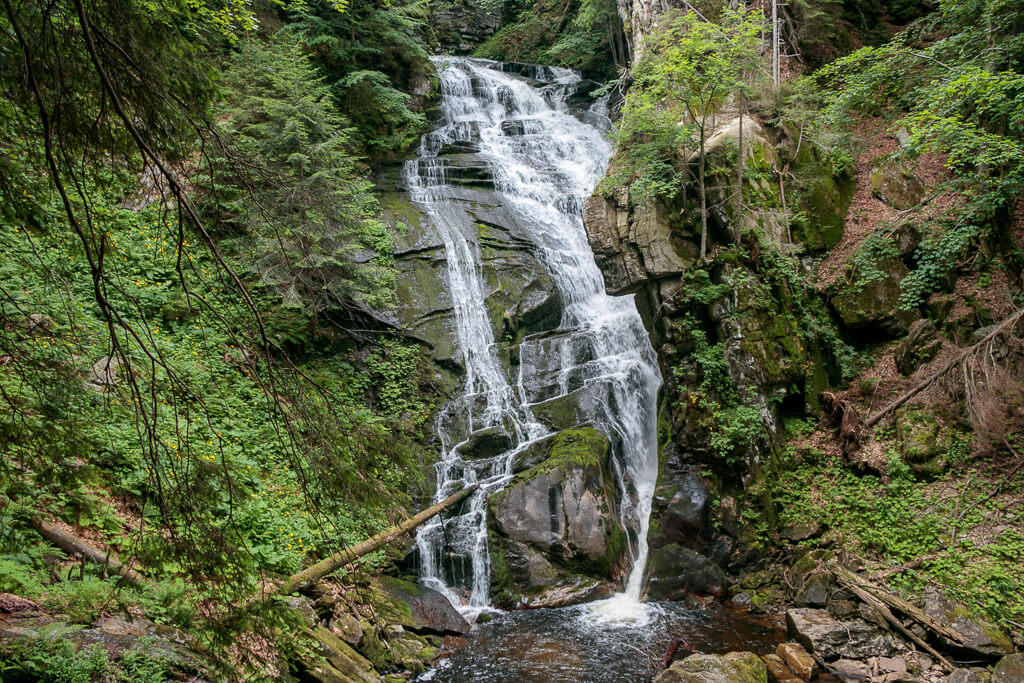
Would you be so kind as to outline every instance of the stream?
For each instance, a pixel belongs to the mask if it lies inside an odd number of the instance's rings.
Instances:
[[[606,103],[587,96],[593,86],[571,70],[460,57],[436,57],[442,95],[435,129],[423,137],[417,156],[404,164],[403,185],[444,244],[446,284],[453,304],[455,336],[465,375],[462,395],[441,409],[435,427],[443,448],[436,472],[436,502],[473,483],[479,487],[457,515],[431,520],[417,534],[420,582],[443,593],[476,626],[464,643],[421,680],[452,681],[648,681],[674,638],[693,651],[722,652],[737,648],[768,652],[781,636],[777,630],[745,621],[718,605],[642,602],[651,506],[658,475],[657,394],[662,382],[655,354],[632,297],[608,297],[584,229],[581,207],[603,176],[611,151]],[[512,481],[516,456],[553,432],[534,413],[542,402],[572,396],[579,411],[578,423],[592,425],[609,438],[616,491],[615,511],[626,534],[626,578],[621,592],[606,600],[571,607],[504,612],[491,607],[486,499]],[[492,318],[486,302],[492,292],[483,277],[484,225],[469,208],[480,199],[465,187],[484,185],[519,229],[516,236],[545,269],[561,305],[556,329],[523,336],[514,352],[516,363],[503,362]],[[502,452],[486,457],[462,453],[476,434],[505,439]]]

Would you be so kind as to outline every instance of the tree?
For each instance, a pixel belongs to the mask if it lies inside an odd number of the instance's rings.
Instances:
[[[318,312],[331,307],[347,307],[362,301],[379,307],[390,304],[394,285],[389,234],[384,223],[378,219],[379,210],[371,182],[357,173],[352,131],[334,108],[330,92],[297,41],[284,34],[271,41],[246,38],[224,68],[224,102],[218,109],[224,153],[212,157],[206,170],[214,189],[204,203],[208,214],[219,216],[236,236],[234,247],[260,281],[276,288],[287,304],[303,308],[315,323]]]
[[[726,10],[717,24],[706,21],[695,12],[677,12],[666,14],[657,32],[649,39],[644,57],[634,72],[635,82],[624,109],[625,124],[620,134],[628,138],[653,136],[686,147],[696,145],[697,181],[700,204],[701,230],[700,258],[705,258],[707,250],[708,216],[706,181],[706,143],[725,104],[744,88],[743,73],[757,57],[761,20],[757,13]]]

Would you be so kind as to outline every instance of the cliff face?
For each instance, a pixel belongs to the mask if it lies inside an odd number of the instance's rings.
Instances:
[[[833,171],[816,152],[784,129],[769,129],[748,115],[743,122],[744,167],[743,214],[736,214],[738,118],[722,111],[707,142],[709,253],[703,261],[699,258],[700,224],[696,183],[682,184],[673,197],[642,197],[626,188],[588,198],[584,210],[586,229],[610,294],[634,295],[660,361],[666,384],[661,406],[664,446],[652,541],[654,547],[673,544],[711,555],[728,566],[736,538],[745,535],[736,525],[734,497],[756,483],[760,469],[779,441],[784,419],[816,413],[819,392],[841,380],[836,358],[843,344],[825,302],[805,277],[825,250],[839,241],[853,189],[852,177]],[[677,510],[680,491],[692,489],[695,468],[714,473],[707,480],[713,490],[704,498],[725,501],[712,525],[683,523]],[[785,186],[790,176],[814,179],[799,193]],[[703,504],[690,517],[709,514]],[[719,528],[717,540],[708,530]],[[616,172],[614,159],[608,174]]]

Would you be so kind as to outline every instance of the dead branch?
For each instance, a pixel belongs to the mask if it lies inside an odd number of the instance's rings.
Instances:
[[[970,361],[979,357],[994,358],[993,343],[997,338],[1012,330],[1024,315],[1024,309],[1019,309],[996,326],[994,330],[978,343],[965,349],[938,371],[913,387],[866,420],[864,424],[866,428],[871,428],[888,415],[906,403],[915,396],[945,377],[954,369],[962,367],[965,374],[965,381],[968,385],[968,410],[971,410],[970,405],[971,392],[976,391],[978,384],[970,380],[975,371],[974,366]]]

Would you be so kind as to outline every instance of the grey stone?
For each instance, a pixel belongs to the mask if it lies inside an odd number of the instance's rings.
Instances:
[[[1019,683],[1024,680],[1024,653],[1006,655],[996,665],[992,673],[991,683]]]
[[[862,683],[871,680],[871,668],[863,662],[849,659],[839,659],[830,665],[834,673],[845,683]]]
[[[464,635],[470,631],[471,626],[454,608],[448,600],[439,592],[418,584],[382,575],[380,579],[381,588],[393,599],[406,605],[411,613],[409,617],[400,624],[413,631],[427,633]]]
[[[810,522],[786,525],[780,532],[780,535],[787,540],[794,542],[799,542],[820,536],[824,529],[823,525],[819,522]]]
[[[700,593],[718,592],[725,583],[725,575],[721,568],[704,555],[676,544],[668,544],[652,551],[649,572],[649,596],[655,599],[670,599],[678,596],[685,591]]]
[[[970,669],[962,668],[954,671],[944,678],[945,683],[986,683],[987,677],[984,680],[978,672]]]
[[[890,656],[895,653],[896,643],[892,635],[881,633],[879,629],[860,620],[837,621],[826,610],[806,608],[796,608],[786,611],[787,628],[789,636],[801,644],[809,651],[827,660],[842,658],[861,659],[873,656]]]
[[[1001,655],[1010,655],[1014,650],[1012,642],[1006,634],[997,626],[982,618],[969,616],[967,610],[953,601],[940,590],[934,587],[928,587],[925,592],[924,609],[926,614],[947,624],[965,636],[966,640],[964,647],[986,656]]]

